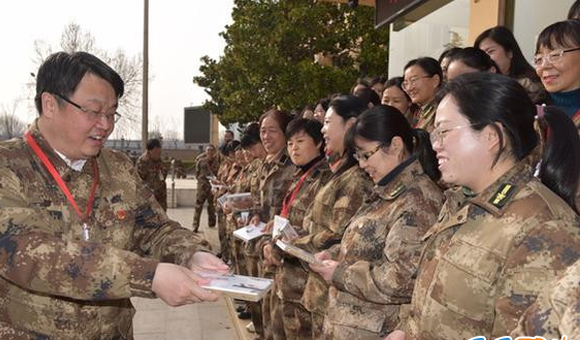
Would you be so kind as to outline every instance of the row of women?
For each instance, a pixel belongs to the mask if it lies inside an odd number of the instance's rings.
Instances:
[[[287,241],[317,256],[318,264],[308,264],[281,251],[268,236],[247,244],[229,238],[231,254],[237,273],[274,279],[275,287],[263,300],[250,306],[254,326],[261,339],[454,339],[511,336],[580,339],[580,220],[576,198],[580,173],[580,140],[576,126],[566,111],[554,106],[536,107],[528,89],[512,77],[488,72],[468,72],[443,83],[438,78],[437,93],[429,102],[429,114],[420,116],[414,127],[398,108],[382,105],[370,108],[358,97],[351,95],[336,96],[325,111],[324,124],[312,119],[295,119],[275,109],[261,115],[258,125],[249,125],[241,141],[245,164],[230,184],[231,192],[251,192],[255,203],[251,223],[264,222],[269,229],[276,214],[288,219],[299,236]],[[539,36],[535,67],[550,70],[547,74],[537,71],[550,95],[569,91],[567,86],[553,92],[551,86],[572,79],[558,69],[568,56],[577,59],[580,54],[579,22],[570,20],[544,32]],[[404,88],[411,99],[421,95],[414,85],[436,78],[418,62],[415,75],[405,71]],[[246,222],[225,207],[229,233]],[[574,90],[580,91],[580,77],[576,68]]]

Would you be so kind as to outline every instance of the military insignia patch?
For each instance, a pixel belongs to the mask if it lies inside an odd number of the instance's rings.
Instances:
[[[500,209],[504,206],[511,197],[515,191],[516,187],[516,186],[513,185],[508,183],[504,183],[492,197],[489,201],[489,202],[497,208]]]
[[[118,220],[124,220],[127,216],[127,212],[124,210],[119,210],[116,212],[116,216]]]
[[[405,191],[406,187],[404,184],[401,183],[398,185],[389,193],[388,198],[390,200],[394,199],[400,195],[401,193]]]

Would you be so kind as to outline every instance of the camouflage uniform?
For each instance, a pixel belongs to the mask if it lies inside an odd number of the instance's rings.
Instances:
[[[296,169],[289,158],[285,153],[281,153],[278,159],[269,161],[264,161],[258,172],[259,176],[258,181],[253,183],[257,188],[252,188],[252,192],[258,195],[258,201],[254,213],[260,216],[261,221],[267,222],[273,219],[275,215],[280,213],[282,206],[282,202],[289,187],[292,181],[292,177]],[[247,243],[245,251],[246,260],[257,266],[258,276],[273,279],[275,271],[274,267],[265,265],[261,258],[263,245],[268,241],[268,237],[262,237],[256,241],[252,241]],[[272,339],[270,311],[271,307],[271,300],[270,296],[271,292],[275,292],[275,286],[272,291],[261,300],[259,309],[255,304],[251,307],[252,319],[255,325],[261,321],[263,328],[263,337],[266,339]]]
[[[308,235],[295,240],[294,244],[310,252],[315,253],[327,249],[340,242],[349,221],[362,204],[364,199],[372,190],[372,183],[364,171],[355,165],[339,174],[335,174],[328,182],[316,195],[313,203],[304,220],[304,228],[308,231]],[[327,298],[328,286],[322,277],[317,273],[310,271],[301,302],[304,307],[311,313],[313,338],[318,340],[322,335],[322,326]]]
[[[534,104],[538,104],[545,103],[548,98],[548,94],[545,89],[545,88],[540,80],[534,80],[527,77],[524,77],[516,79],[519,84],[523,87],[531,100]]]
[[[199,157],[196,163],[195,170],[195,174],[197,181],[196,195],[195,210],[193,222],[193,229],[197,231],[200,224],[200,220],[204,202],[207,201],[208,223],[209,227],[214,227],[216,223],[216,215],[215,211],[214,198],[211,190],[211,186],[206,176],[216,176],[218,169],[218,162],[215,158],[210,161],[205,157]]]
[[[153,297],[151,287],[158,261],[186,264],[195,251],[208,248],[201,240],[168,218],[149,190],[143,184],[132,163],[124,154],[104,148],[97,157],[88,160],[80,172],[70,169],[47,143],[34,123],[30,130],[36,141],[60,174],[81,209],[85,208],[94,177],[94,163],[98,163],[99,183],[95,197],[92,214],[89,218],[89,242],[82,240],[81,221],[45,167],[23,138],[0,143],[0,276],[0,339],[132,339],[132,318],[135,312],[129,299],[134,296]]]
[[[428,131],[426,132],[431,132],[434,128],[434,124],[435,114],[438,107],[432,103],[426,105],[420,109],[417,115],[417,122],[414,126],[414,128],[422,129]]]
[[[418,160],[414,156],[391,172],[389,182],[381,186],[375,186],[374,191],[351,221],[340,244],[333,247],[331,254],[337,251],[339,264],[334,273],[329,291],[324,324],[325,339],[348,340],[380,340],[397,326],[400,305],[410,302],[422,247],[421,238],[435,222],[443,202],[443,195],[437,185],[425,174]]]
[[[561,278],[550,284],[547,288],[525,312],[520,320],[518,327],[512,334],[513,339],[519,336],[540,336],[546,339],[560,339],[564,336],[568,339],[580,339],[580,260],[573,265],[569,267]]]
[[[220,253],[223,256],[227,256],[227,248],[226,241],[227,243],[226,230],[226,217],[221,207],[218,207],[217,214],[218,238],[220,242]],[[228,181],[229,174],[234,164],[232,160],[220,154],[220,163],[218,168],[217,177],[221,182],[227,185],[231,184]],[[217,197],[214,197],[214,204],[217,203]]]
[[[489,339],[507,335],[515,328],[519,318],[524,311],[536,298],[540,292],[556,275],[575,262],[580,257],[580,222],[578,217],[564,201],[533,177],[531,169],[524,159],[477,196],[471,196],[459,189],[446,191],[447,198],[436,224],[425,235],[426,242],[408,316],[399,328],[407,333],[410,339],[464,339],[476,336],[484,336]]]
[[[272,326],[274,339],[290,339],[294,340],[311,339],[310,313],[300,304],[309,271],[294,257],[285,257],[282,251],[272,243],[273,256],[281,260],[282,266],[276,268],[275,279],[277,291],[272,296]],[[297,193],[289,209],[287,218],[299,235],[307,234],[302,227],[305,214],[312,203],[312,199],[323,185],[330,179],[331,173],[326,162],[322,159],[311,165],[310,171]],[[300,178],[304,173],[303,169],[299,169],[294,175],[294,182],[288,190],[286,198],[290,195],[296,187]]]
[[[142,179],[153,192],[155,197],[165,211],[167,210],[167,191],[165,179],[166,179],[168,172],[166,168],[161,160],[152,160],[147,153],[145,153],[139,157],[136,164],[137,172]]]

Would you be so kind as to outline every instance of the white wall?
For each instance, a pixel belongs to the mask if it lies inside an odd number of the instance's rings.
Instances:
[[[469,16],[469,0],[455,0],[411,25],[398,32],[393,31],[391,25],[389,53],[389,67],[388,74],[389,78],[402,75],[404,66],[409,60],[425,56],[429,56],[437,59],[441,53],[445,50],[445,45],[451,42],[452,36],[452,32],[456,32],[461,38],[465,48],[468,38]]]
[[[543,29],[549,25],[556,22],[566,20],[568,12],[574,0],[515,0],[514,28],[513,32],[523,53],[527,60],[531,62],[535,49],[536,38]]]

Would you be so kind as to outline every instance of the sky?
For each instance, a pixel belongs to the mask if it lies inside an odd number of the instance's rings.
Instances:
[[[37,67],[34,63],[34,41],[43,40],[57,50],[63,30],[72,21],[93,35],[96,47],[112,52],[122,48],[129,57],[142,53],[143,41],[143,0],[103,0],[97,1],[75,0],[20,0],[0,2],[0,45],[2,49],[0,60],[0,105],[11,108],[17,103],[17,113],[20,119],[28,124],[36,115],[28,85],[33,80],[30,73],[37,73]],[[232,0],[177,0],[173,1],[149,0],[149,130],[158,125],[163,130],[175,130],[179,138],[183,138],[183,107],[201,105],[208,97],[203,89],[193,84],[192,78],[199,74],[200,58],[206,54],[217,60],[223,53],[225,43],[219,35],[231,21]],[[125,138],[139,138],[140,126],[136,134]]]

